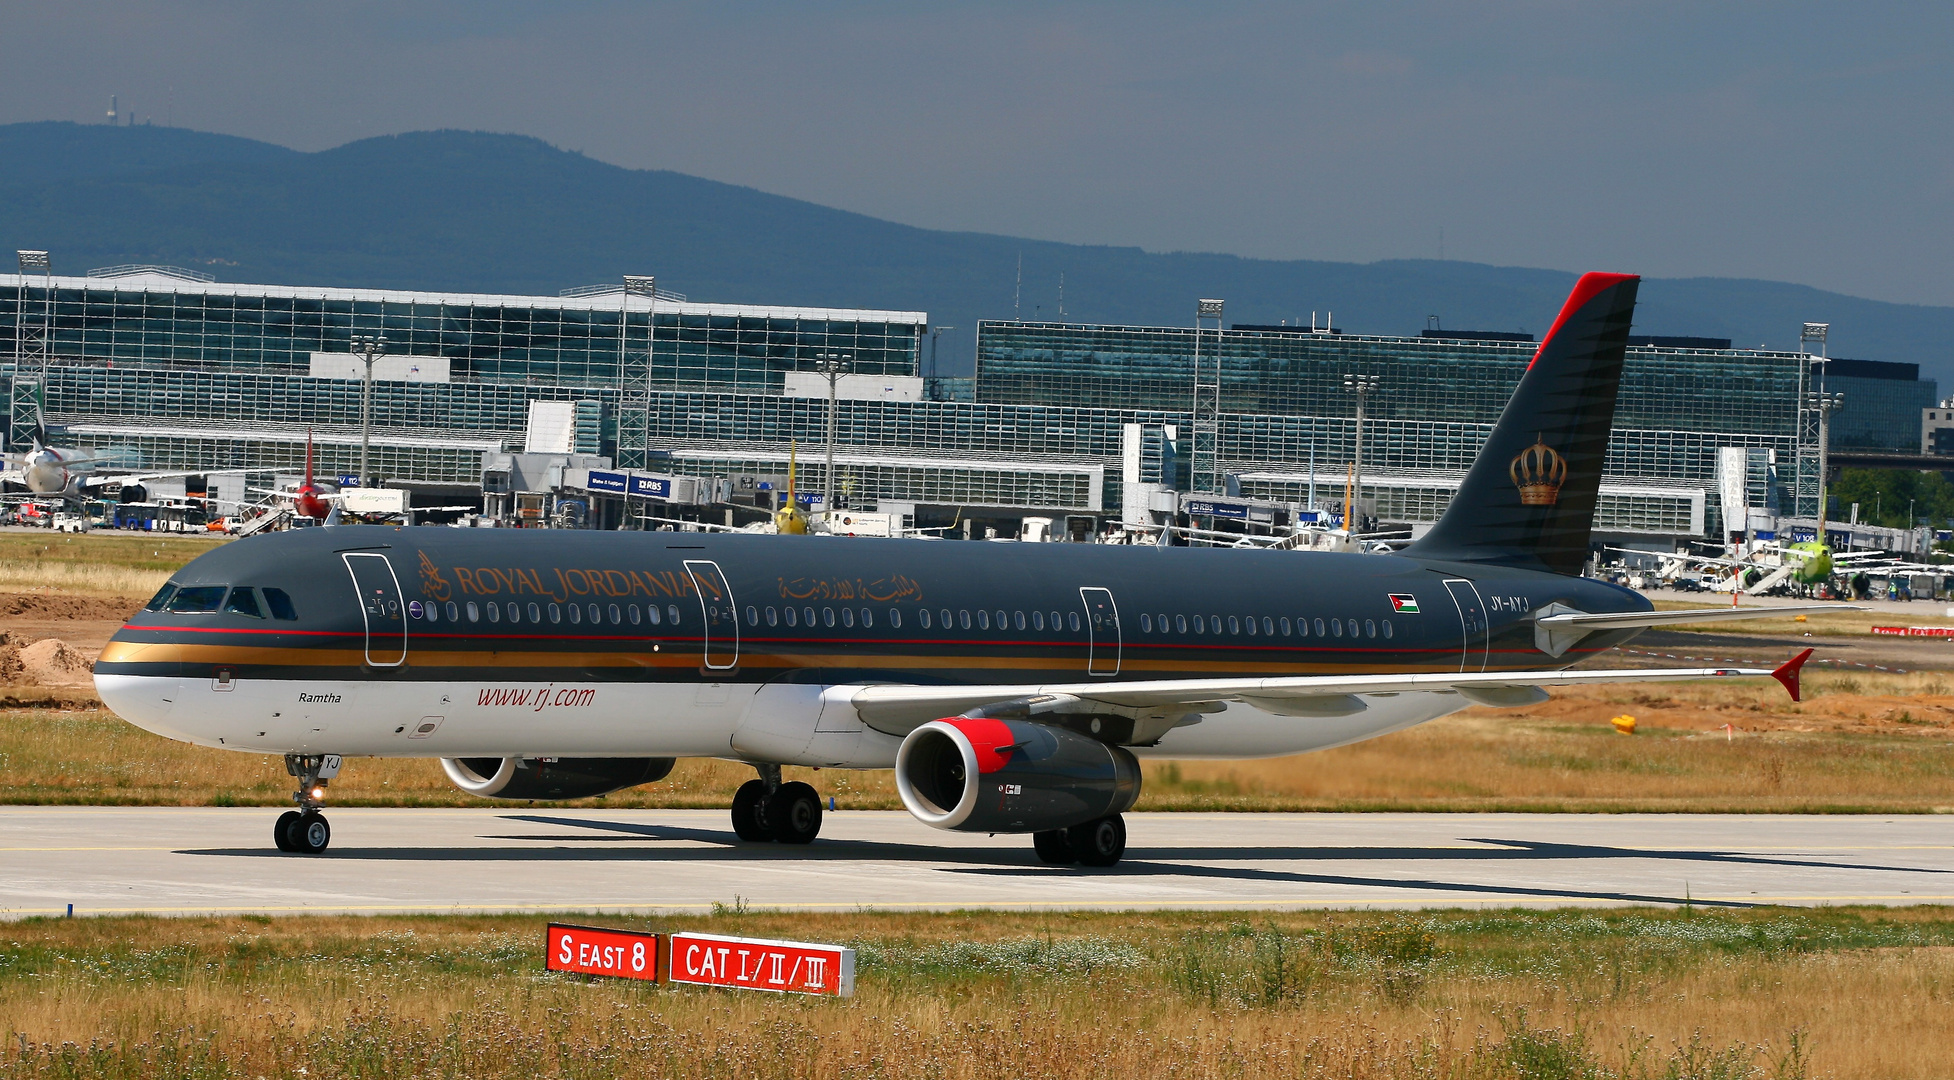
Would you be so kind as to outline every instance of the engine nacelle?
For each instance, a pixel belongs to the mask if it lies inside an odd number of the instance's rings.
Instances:
[[[1142,772],[1130,751],[1063,728],[1028,721],[957,717],[932,721],[913,730],[900,745],[895,770],[897,789],[906,808],[926,825],[947,830],[979,832],[1037,832],[1064,828],[1128,810],[1139,797]]]
[[[591,797],[664,779],[674,768],[675,758],[563,758],[551,759],[508,757],[442,759],[442,767],[452,783],[464,792],[481,797],[515,800],[565,800]]]

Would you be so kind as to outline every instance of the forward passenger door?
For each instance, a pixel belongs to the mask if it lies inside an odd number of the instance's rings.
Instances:
[[[1117,675],[1121,662],[1122,640],[1117,610],[1111,592],[1106,588],[1084,587],[1080,591],[1085,611],[1088,640],[1088,675],[1109,676]]]
[[[388,558],[378,552],[342,552],[342,558],[349,571],[361,605],[365,628],[365,660],[370,667],[391,667],[403,664],[406,654],[406,624],[399,583]]]

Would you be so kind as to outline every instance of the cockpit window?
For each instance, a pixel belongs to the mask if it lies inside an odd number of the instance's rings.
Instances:
[[[162,611],[177,591],[179,586],[172,582],[165,584],[145,606],[145,611]]]
[[[265,602],[272,618],[283,621],[294,621],[299,618],[292,600],[284,590],[273,588],[266,588],[262,590]]]
[[[224,612],[244,615],[255,618],[264,618],[253,589],[246,587],[235,587],[231,591],[224,607]]]
[[[166,603],[166,610],[176,613],[212,613],[218,611],[227,591],[227,586],[196,586],[181,588]]]

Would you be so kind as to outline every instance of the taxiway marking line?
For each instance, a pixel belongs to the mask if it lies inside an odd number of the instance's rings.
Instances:
[[[949,902],[937,901],[918,903],[794,903],[778,906],[760,905],[749,909],[754,912],[792,913],[799,911],[856,909],[893,911],[1018,909],[1085,910],[1183,909],[1220,911],[1275,907],[1301,908],[1391,906],[1430,898],[1409,896],[1400,898],[1354,898],[1263,899],[1250,901],[1201,900]],[[274,905],[210,907],[90,907],[76,912],[80,915],[159,914],[211,915],[280,912],[307,914],[370,912],[481,914],[524,912],[711,912],[712,904],[599,903],[582,905],[555,903],[488,904],[452,905]],[[1561,906],[1610,904],[1628,907],[1688,906],[1692,904],[1730,904],[1763,906],[1786,903],[1937,903],[1954,901],[1954,894],[1891,895],[1751,896],[1700,896],[1663,903],[1628,903],[1611,898],[1528,897],[1521,895],[1493,898],[1466,896],[1446,900],[1460,906],[1507,906],[1532,899],[1549,900]],[[0,908],[0,915],[64,914],[65,907]]]

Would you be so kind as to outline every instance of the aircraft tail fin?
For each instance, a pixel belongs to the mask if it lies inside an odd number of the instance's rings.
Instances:
[[[1432,530],[1404,552],[1412,557],[1539,567],[1563,574],[1576,574],[1588,558],[1590,535],[1639,280],[1639,276],[1590,272],[1579,279],[1550,330],[1544,337],[1507,406],[1444,514]]]

